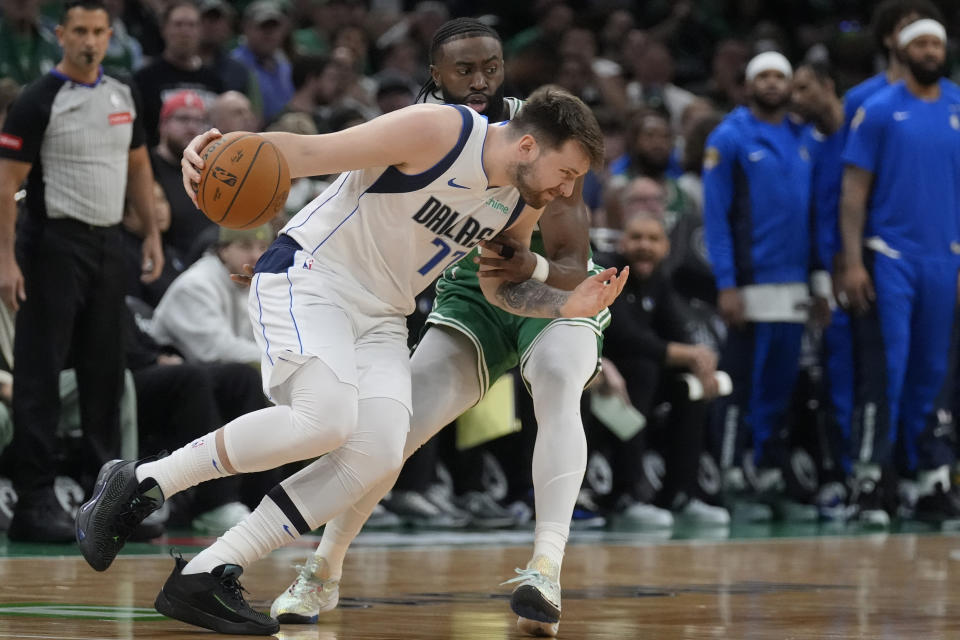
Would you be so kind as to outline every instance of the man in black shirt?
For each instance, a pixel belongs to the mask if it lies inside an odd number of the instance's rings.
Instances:
[[[688,324],[670,280],[660,265],[670,252],[662,215],[639,209],[628,213],[619,253],[596,256],[597,263],[614,266],[630,266],[630,276],[622,294],[611,307],[612,321],[605,338],[604,355],[622,374],[632,404],[649,419],[653,417],[653,408],[664,401],[671,402],[670,432],[661,434],[668,466],[664,489],[657,499],[658,504],[703,522],[722,525],[730,520],[725,510],[703,504],[697,486],[697,474],[706,419],[706,402],[690,400],[690,386],[680,374],[688,372],[693,374],[702,387],[703,400],[713,399],[718,393],[716,374],[717,354],[707,346],[693,344],[686,329]],[[644,493],[641,480],[640,462],[646,443],[646,431],[641,432],[613,449],[614,492],[644,503],[653,497]]]
[[[165,195],[170,207],[170,226],[163,234],[164,244],[172,248],[184,259],[187,267],[197,256],[193,249],[195,243],[207,230],[216,229],[217,225],[201,213],[186,194],[182,186],[180,159],[187,144],[206,127],[208,120],[207,110],[200,95],[190,90],[181,90],[170,95],[164,102],[160,114],[159,132],[160,138],[158,145],[150,150],[150,156],[153,172]]]
[[[171,95],[183,89],[191,89],[199,94],[208,106],[216,96],[224,90],[223,82],[214,69],[203,64],[199,54],[200,12],[191,0],[175,0],[168,4],[163,14],[161,26],[165,44],[162,56],[136,73],[133,79],[141,96],[143,111],[143,123],[148,143],[152,146],[158,143],[158,125],[163,102]]]

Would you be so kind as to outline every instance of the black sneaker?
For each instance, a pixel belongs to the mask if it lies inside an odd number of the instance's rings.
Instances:
[[[130,536],[144,519],[163,504],[164,497],[154,478],[148,478],[141,482],[136,481],[135,469],[138,461],[113,460],[105,464],[99,472],[92,498],[79,509],[76,519],[76,538],[83,557],[96,571],[104,571],[109,567]]]
[[[74,528],[71,516],[64,510],[52,487],[46,490],[22,495],[16,505],[7,535],[10,540],[28,542],[51,543],[68,543],[74,540]]]
[[[238,580],[243,570],[240,566],[228,564],[217,566],[211,572],[183,575],[182,571],[187,563],[182,557],[176,557],[173,571],[153,603],[157,611],[171,618],[225,634],[262,635],[272,635],[279,631],[280,624],[274,618],[254,610],[246,602],[242,593],[243,589]]]
[[[868,527],[885,528],[890,525],[890,517],[884,506],[885,502],[883,486],[871,478],[862,478],[857,481],[851,497],[852,516],[862,526]]]
[[[960,522],[960,500],[954,488],[945,488],[942,483],[937,482],[933,493],[918,498],[915,510],[914,517],[919,520],[935,523],[955,523]]]

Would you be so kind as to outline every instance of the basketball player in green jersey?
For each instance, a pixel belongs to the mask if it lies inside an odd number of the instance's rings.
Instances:
[[[570,198],[559,198],[547,206],[529,249],[501,238],[487,244],[484,258],[472,253],[447,270],[438,282],[436,304],[427,321],[427,329],[411,360],[413,383],[413,414],[404,452],[406,458],[460,414],[478,402],[497,378],[518,364],[532,395],[538,424],[532,471],[537,519],[532,560],[509,582],[518,583],[510,599],[521,631],[534,635],[555,636],[561,611],[559,574],[572,515],[586,466],[587,450],[580,414],[580,392],[598,371],[603,329],[610,323],[608,309],[595,317],[551,321],[518,317],[486,303],[480,288],[480,277],[497,276],[519,282],[534,278],[558,288],[572,289],[591,272],[588,213],[582,201],[582,178]],[[491,122],[511,119],[524,104],[520,99],[503,97],[503,48],[497,32],[475,19],[463,18],[448,21],[437,30],[431,46],[431,80],[420,95],[432,95],[438,88],[444,102],[464,104],[487,116]],[[354,506],[327,523],[321,543],[290,587],[274,601],[270,614],[282,623],[314,623],[320,613],[337,605],[344,554],[375,506],[396,482],[395,474],[366,494]]]

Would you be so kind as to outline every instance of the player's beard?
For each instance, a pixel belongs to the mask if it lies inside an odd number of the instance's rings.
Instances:
[[[512,178],[512,182],[519,192],[526,205],[530,206],[535,209],[539,209],[545,206],[547,203],[544,192],[535,188],[530,181],[530,176],[533,172],[535,163],[514,163],[508,167],[509,174]]]
[[[758,92],[753,95],[753,101],[760,110],[766,113],[774,113],[788,106],[790,101],[790,97],[789,93],[785,93],[775,98],[766,96]]]
[[[449,93],[444,87],[440,87],[441,94],[443,101],[449,104],[466,104],[471,95],[482,95],[487,99],[487,103],[482,115],[486,116],[489,122],[500,122],[506,117],[504,96],[505,88],[502,83],[493,94],[488,94],[480,92],[473,92],[460,96],[455,96]]]
[[[904,61],[908,67],[913,78],[922,86],[930,86],[936,84],[945,74],[946,70],[946,66],[945,62],[938,63],[934,66],[930,66],[923,61],[914,60],[908,57],[904,57]]]

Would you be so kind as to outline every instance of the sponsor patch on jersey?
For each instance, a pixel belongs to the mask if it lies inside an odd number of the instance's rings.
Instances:
[[[851,129],[856,130],[864,120],[866,114],[864,107],[859,107],[851,121]]]
[[[0,147],[17,151],[21,150],[23,146],[23,138],[7,133],[0,133]]]
[[[115,112],[108,115],[108,121],[111,126],[114,126],[132,123],[133,119],[132,113],[128,111],[122,112]]]
[[[704,153],[703,166],[705,170],[711,170],[719,164],[720,158],[720,154],[717,148],[713,147],[708,147]]]

